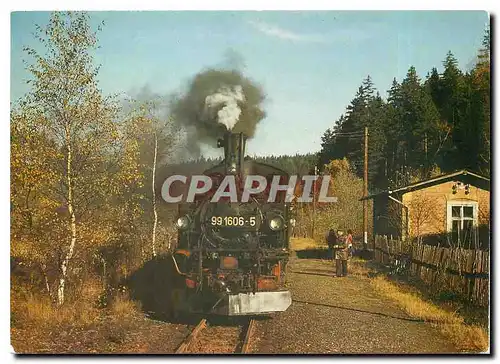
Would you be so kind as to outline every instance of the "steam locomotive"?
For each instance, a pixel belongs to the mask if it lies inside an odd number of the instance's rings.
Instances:
[[[269,182],[265,191],[251,196],[248,202],[221,201],[211,202],[212,193],[208,192],[199,196],[191,203],[180,203],[177,223],[178,233],[177,246],[172,256],[179,280],[181,284],[172,291],[172,310],[174,315],[185,312],[224,315],[229,316],[265,314],[284,311],[291,305],[291,293],[285,288],[287,263],[289,258],[289,242],[291,229],[295,222],[292,205],[286,201],[285,194],[279,194],[274,202],[268,202]],[[241,192],[241,183],[247,175],[262,175],[269,181],[276,176],[280,176],[280,184],[286,184],[290,176],[284,171],[266,164],[256,162],[245,155],[246,137],[242,134],[226,132],[223,139],[218,139],[218,147],[224,147],[224,158],[222,163],[203,172],[214,181],[215,188],[226,175],[234,175]]]

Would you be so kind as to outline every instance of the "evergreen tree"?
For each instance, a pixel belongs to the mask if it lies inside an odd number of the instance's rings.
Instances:
[[[387,144],[385,150],[387,165],[387,176],[395,176],[398,171],[403,164],[404,151],[403,148],[403,141],[400,137],[404,130],[404,125],[402,124],[403,116],[403,102],[401,90],[401,86],[394,77],[390,90],[388,92],[388,100],[386,116],[386,132]]]
[[[359,177],[363,177],[364,159],[364,128],[369,127],[369,182],[373,183],[386,173],[380,173],[381,164],[385,166],[384,149],[386,143],[384,134],[385,124],[385,103],[378,92],[376,92],[371,77],[367,76],[362,82],[354,98],[348,106],[346,111],[346,115],[341,116],[333,129],[328,129],[322,137],[322,148],[319,154],[319,159],[322,166],[329,163],[331,160],[338,159],[348,158],[353,166],[353,169]]]
[[[405,130],[402,135],[405,139],[405,153],[404,162],[405,167],[410,167],[414,169],[423,169],[424,173],[429,170],[434,165],[433,151],[436,145],[436,131],[439,120],[439,114],[430,96],[422,85],[414,67],[410,67],[406,77],[403,81],[401,87],[403,111],[402,110],[403,123]]]
[[[428,178],[436,171],[449,172],[465,168],[489,175],[490,165],[490,50],[489,31],[487,29],[475,68],[469,73],[465,74],[459,69],[457,60],[452,53],[448,52],[443,63],[444,71],[440,75],[435,67],[428,73],[426,80],[422,83],[414,67],[410,67],[406,76],[401,84],[394,78],[386,103],[376,91],[370,76],[363,80],[354,97],[347,107],[346,114],[341,116],[334,127],[327,130],[322,137],[322,148],[319,154],[320,165],[328,164],[331,160],[347,158],[351,164],[354,172],[361,178],[363,174],[363,130],[366,125],[369,129],[369,187],[372,191],[409,183],[417,178]]]
[[[443,104],[442,98],[441,81],[437,68],[433,67],[431,72],[428,76],[425,82],[426,91],[428,92],[436,106],[439,107]]]
[[[463,90],[464,77],[462,73],[458,67],[458,63],[453,54],[449,50],[443,63],[444,67],[444,71],[441,80],[441,96],[442,98],[437,106],[440,110],[442,117],[454,126],[459,123],[460,116],[460,103]]]
[[[486,175],[490,175],[491,141],[490,129],[491,123],[490,88],[490,31],[487,27],[483,41],[483,46],[479,51],[478,62],[467,79],[469,96],[468,101],[468,109],[469,115],[467,128],[463,128],[463,133],[470,137],[467,157],[466,161],[470,168]]]

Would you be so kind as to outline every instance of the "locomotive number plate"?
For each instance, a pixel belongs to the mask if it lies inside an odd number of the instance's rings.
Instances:
[[[249,217],[237,216],[213,216],[210,221],[212,226],[217,226],[226,227],[230,226],[237,227],[249,227],[247,226],[254,227],[256,224],[256,217],[254,216]]]

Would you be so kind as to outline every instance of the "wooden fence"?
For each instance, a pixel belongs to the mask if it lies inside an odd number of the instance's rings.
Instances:
[[[489,267],[490,263],[488,251],[457,248],[447,248],[419,243],[407,243],[384,236],[376,236],[374,257],[377,262],[384,264],[390,264],[395,254],[408,254],[411,260],[410,274],[419,278],[435,291],[455,293],[478,305],[487,306],[489,302]]]

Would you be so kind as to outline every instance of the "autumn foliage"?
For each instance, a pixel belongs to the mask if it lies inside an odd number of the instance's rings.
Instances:
[[[357,177],[348,160],[344,158],[339,160],[333,160],[323,168],[322,175],[331,175],[328,196],[332,196],[337,198],[337,202],[333,203],[324,203],[318,202],[319,193],[321,182],[318,183],[315,190],[315,201],[316,208],[313,209],[312,203],[298,203],[296,207],[298,219],[296,228],[294,230],[294,235],[298,237],[312,237],[317,241],[324,241],[325,233],[331,228],[343,230],[351,229],[356,237],[361,239],[363,231],[363,209],[362,202],[359,200],[363,194],[363,180]],[[298,188],[296,192],[299,196],[302,189]],[[313,219],[314,221],[314,233],[313,230]],[[371,217],[371,209],[369,211]]]
[[[48,322],[58,327],[91,325],[103,314],[97,309],[118,307],[120,312],[132,307],[124,303],[117,307],[116,300],[124,297],[122,282],[129,274],[155,255],[168,251],[173,234],[167,210],[159,219],[155,206],[155,168],[157,164],[166,163],[174,141],[168,127],[169,122],[156,115],[154,102],[132,102],[126,112],[116,98],[103,95],[97,83],[98,67],[94,66],[93,53],[97,46],[97,33],[91,30],[87,13],[64,13],[54,12],[47,27],[37,27],[36,38],[45,49],[25,48],[31,88],[24,98],[11,106],[11,266],[13,328],[30,325],[34,328]]]

